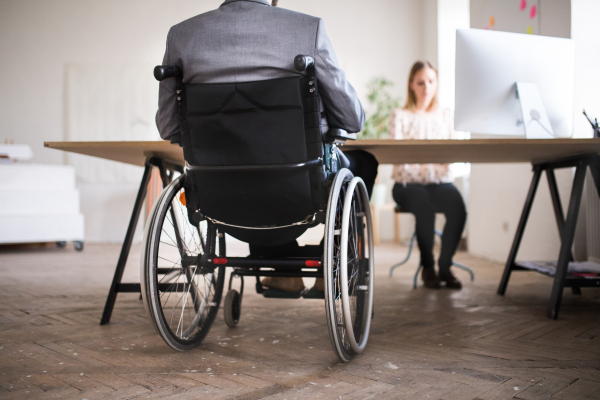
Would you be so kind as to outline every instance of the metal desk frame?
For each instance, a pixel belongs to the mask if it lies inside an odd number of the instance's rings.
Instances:
[[[109,323],[118,293],[141,293],[141,287],[139,283],[121,283],[124,271],[131,247],[135,231],[139,218],[144,200],[147,195],[147,190],[151,175],[152,168],[157,167],[159,170],[164,189],[171,181],[175,172],[183,173],[183,167],[179,165],[155,156],[151,156],[146,159],[143,175],[134,205],[131,218],[128,227],[118,261],[111,286],[108,295],[100,324],[104,325]]]
[[[596,279],[572,278],[567,278],[568,266],[569,262],[573,261],[572,248],[575,234],[575,230],[581,203],[587,168],[590,168],[594,182],[600,197],[600,155],[593,153],[542,162],[532,163],[534,174],[504,271],[497,293],[504,296],[512,271],[532,270],[516,263],[516,258],[541,176],[544,170],[547,177],[559,233],[561,240],[561,245],[548,310],[548,317],[557,320],[564,287],[572,287],[573,293],[580,294],[580,287],[600,287],[600,277]],[[576,170],[570,198],[566,220],[564,216],[556,181],[554,169],[575,167]]]

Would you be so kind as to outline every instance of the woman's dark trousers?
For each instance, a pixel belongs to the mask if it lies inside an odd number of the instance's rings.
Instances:
[[[440,271],[448,271],[452,264],[452,259],[457,249],[466,222],[466,209],[461,195],[455,186],[450,183],[425,185],[413,184],[404,185],[397,183],[392,190],[393,198],[403,211],[414,214],[416,219],[416,232],[418,244],[421,255],[421,264],[425,268],[433,268],[435,264],[433,253],[435,221],[435,212],[443,213],[447,219],[443,232],[441,252],[438,262]]]

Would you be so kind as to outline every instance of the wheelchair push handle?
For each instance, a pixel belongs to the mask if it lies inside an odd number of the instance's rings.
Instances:
[[[159,65],[154,68],[154,76],[156,80],[161,81],[168,78],[175,77],[181,77],[181,72],[179,68],[175,66],[163,65]]]
[[[314,60],[312,57],[304,55],[297,55],[294,60],[294,65],[297,70],[301,72],[302,72],[306,70],[311,67],[314,67]]]

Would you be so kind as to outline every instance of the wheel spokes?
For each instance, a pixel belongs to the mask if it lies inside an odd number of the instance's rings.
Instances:
[[[201,327],[214,304],[215,289],[214,285],[218,278],[218,272],[207,274],[201,274],[198,266],[194,263],[193,258],[202,255],[206,247],[205,237],[206,223],[195,226],[189,224],[187,216],[187,209],[178,201],[181,190],[173,196],[164,218],[157,257],[158,263],[167,263],[163,276],[157,278],[158,283],[165,283],[169,284],[166,290],[160,293],[161,306],[166,318],[166,322],[175,336],[184,340],[190,339]]]

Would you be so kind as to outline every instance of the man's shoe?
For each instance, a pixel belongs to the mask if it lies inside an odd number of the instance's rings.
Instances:
[[[440,281],[438,277],[435,272],[435,268],[423,268],[422,270],[421,277],[423,281],[426,288],[436,289],[440,289],[441,288]]]
[[[266,277],[261,280],[262,285],[271,289],[276,289],[281,290],[286,292],[301,293],[305,288],[301,277]]]
[[[447,271],[440,271],[439,278],[441,282],[445,282],[445,287],[447,288],[454,289],[458,289],[458,290],[462,289],[462,284],[449,270]]]

